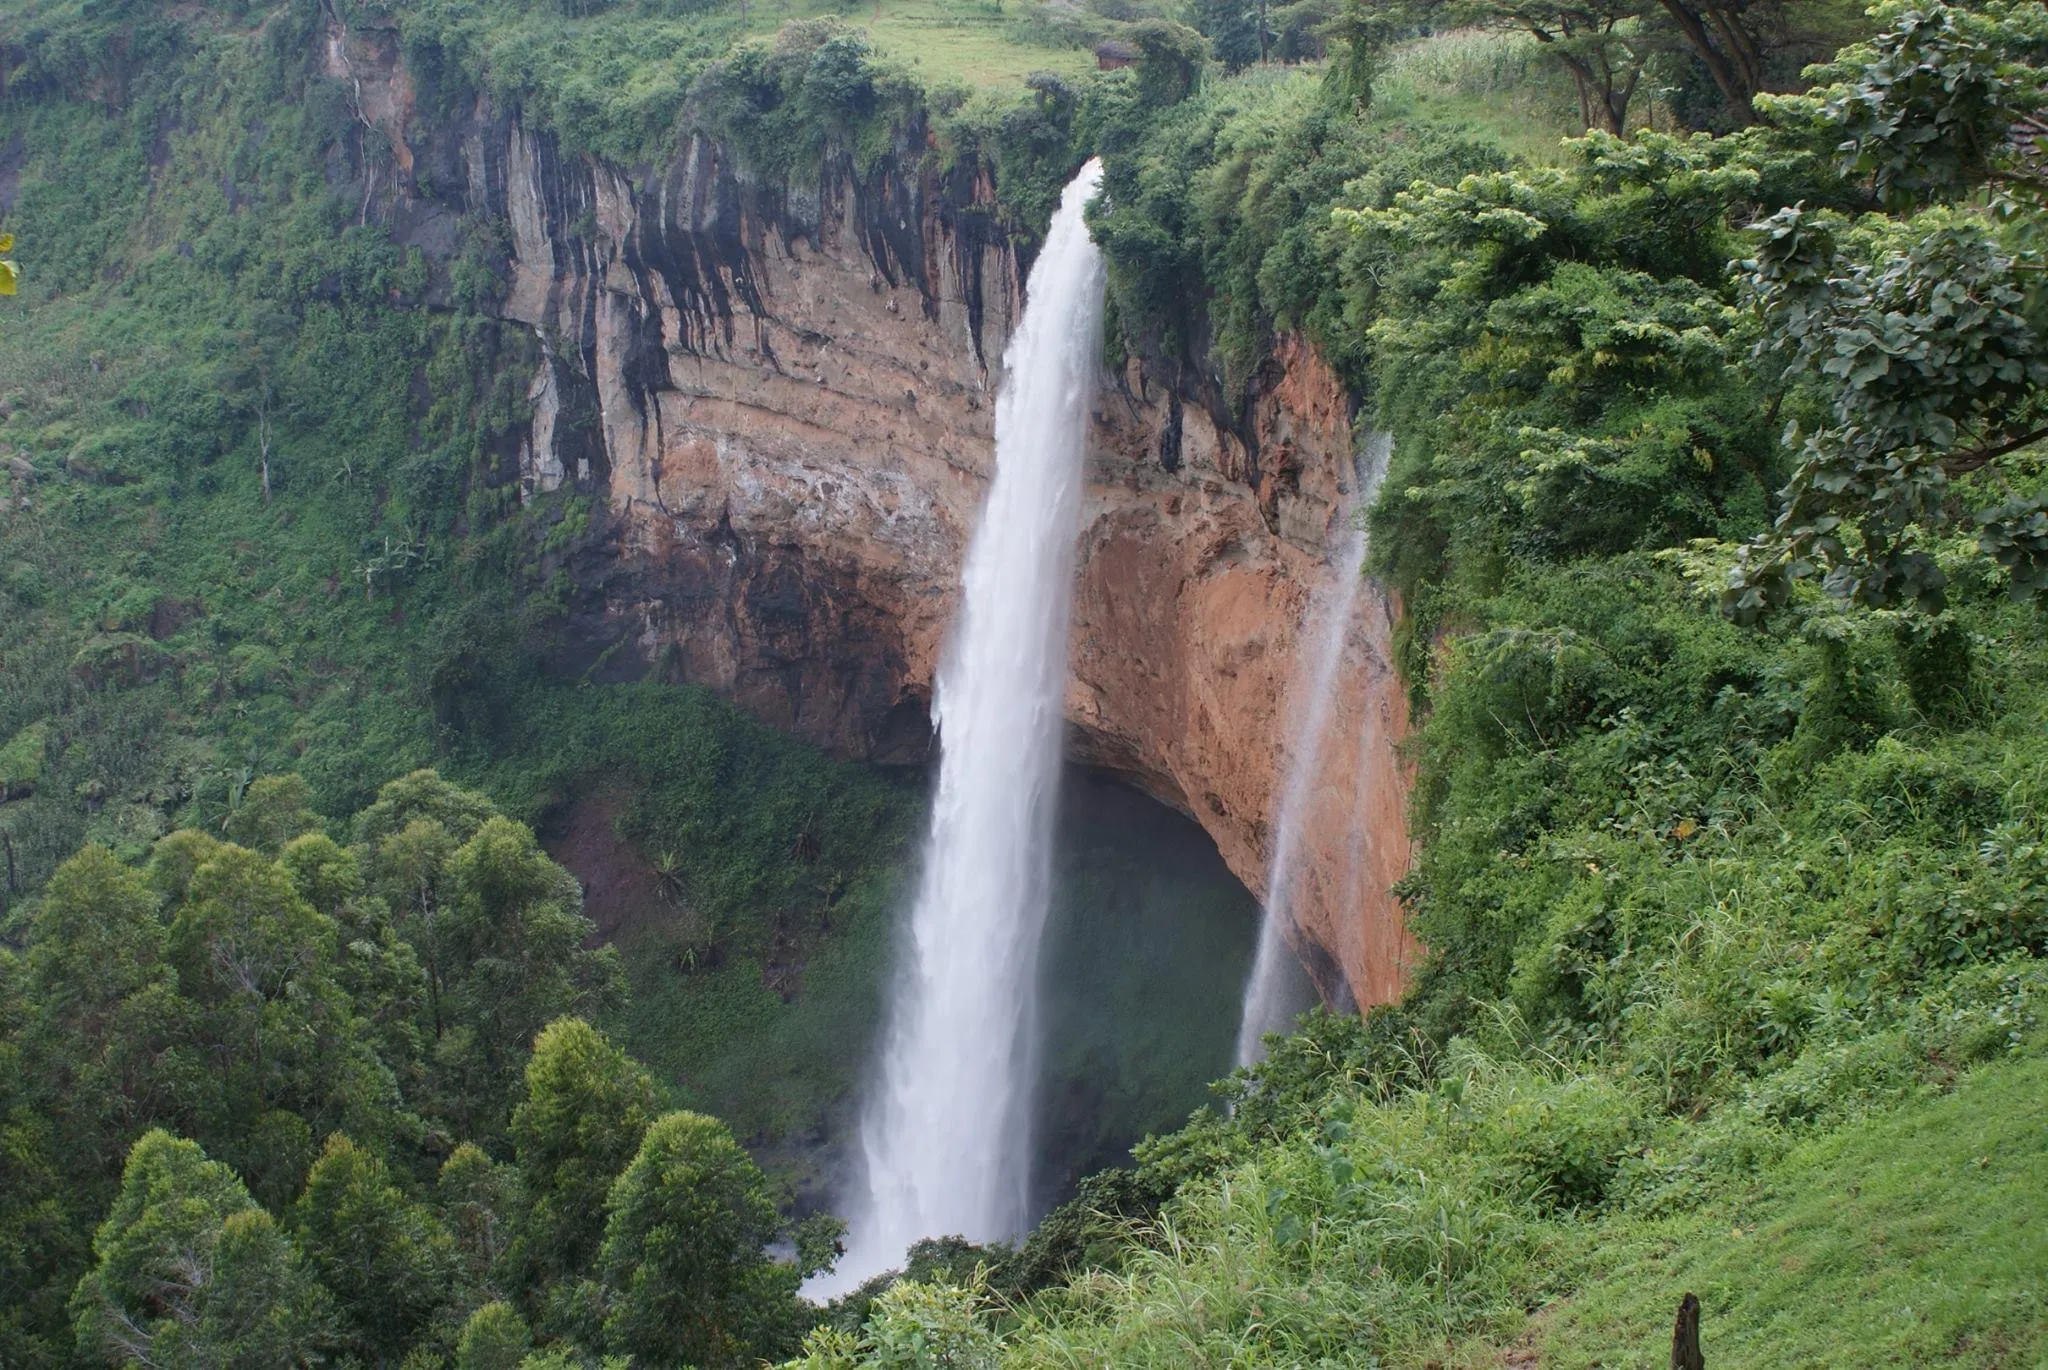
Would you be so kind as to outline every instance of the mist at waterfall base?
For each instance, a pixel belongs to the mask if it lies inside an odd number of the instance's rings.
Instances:
[[[1253,1065],[1263,1058],[1266,1035],[1289,1030],[1296,1017],[1314,1003],[1314,990],[1290,946],[1302,832],[1306,823],[1327,803],[1356,804],[1356,795],[1347,789],[1334,797],[1317,782],[1324,779],[1325,737],[1364,582],[1363,567],[1369,547],[1367,530],[1356,514],[1371,506],[1392,455],[1391,436],[1376,433],[1366,438],[1340,518],[1348,530],[1331,557],[1331,578],[1312,597],[1304,619],[1288,706],[1298,723],[1291,741],[1268,867],[1267,894],[1252,971],[1246,985],[1234,1056],[1238,1065]]]
[[[1237,1013],[1258,935],[1260,905],[1223,861],[1212,838],[1194,820],[1130,787],[1112,773],[1069,763],[1062,776],[1053,844],[1050,905],[1042,940],[1038,1006],[1042,1037],[1033,1084],[1028,1222],[1033,1223],[1070,1196],[1078,1179],[1099,1169],[1131,1163],[1130,1148],[1145,1136],[1174,1130],[1211,1097],[1207,1086],[1230,1071]],[[829,1172],[858,1172],[857,1141],[828,1128],[825,1152],[816,1158]],[[843,1268],[806,1291],[822,1299],[852,1287]],[[849,1191],[837,1185],[817,1197],[835,1212]],[[887,1263],[901,1267],[900,1250]]]
[[[922,1237],[955,1234],[980,1241],[1018,1237],[1031,1219],[1031,1088],[1036,1073],[1038,952],[1050,901],[1052,839],[1062,755],[1067,641],[1089,405],[1099,362],[1105,266],[1082,218],[1102,172],[1092,160],[1066,189],[1028,281],[1026,308],[1005,354],[1005,377],[996,402],[996,469],[965,560],[961,606],[936,682],[933,711],[942,759],[918,888],[901,948],[878,1071],[861,1124],[862,1185],[844,1207],[850,1220],[846,1256],[814,1292],[833,1293],[901,1262],[905,1248]]]
[[[1033,1220],[1069,1196],[1078,1179],[1097,1170],[1131,1163],[1129,1148],[1146,1135],[1175,1129],[1211,1097],[1207,1087],[1231,1067],[1236,1011],[1258,935],[1259,906],[1197,823],[1101,772],[1070,766],[1061,796],[1051,910],[1045,934],[1040,997],[1044,1037],[1036,1095],[1033,1170]]]

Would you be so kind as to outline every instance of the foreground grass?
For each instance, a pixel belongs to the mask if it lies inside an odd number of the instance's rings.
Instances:
[[[1450,1366],[1665,1367],[1674,1314],[1684,1292],[1701,1298],[1704,1357],[1713,1367],[1821,1367],[1895,1365],[2038,1366],[2048,1362],[2048,1110],[2048,1059],[2036,1054],[1983,1066],[1954,1087],[1795,1145],[1746,1182],[1679,1216],[1653,1217],[1623,1206],[1598,1217],[1538,1213],[1477,1182],[1446,1139],[1463,1125],[1423,1097],[1369,1119],[1348,1142],[1270,1151],[1141,1233],[1120,1271],[1094,1270],[1028,1305],[991,1351],[1012,1366]],[[1316,1194],[1308,1222],[1289,1215],[1340,1152],[1349,1152],[1338,1194]],[[1504,1079],[1481,1085],[1476,1118],[1531,1086]]]
[[[2048,1057],[1981,1068],[1950,1093],[1805,1144],[1768,1172],[1754,1191],[1700,1213],[1658,1222],[1615,1221],[1597,1236],[1579,1292],[1538,1316],[1532,1337],[1545,1366],[1663,1366],[1677,1300],[1689,1289],[1702,1299],[1703,1354],[1714,1367],[1897,1365],[2035,1366],[2048,1364],[2048,1074]]]

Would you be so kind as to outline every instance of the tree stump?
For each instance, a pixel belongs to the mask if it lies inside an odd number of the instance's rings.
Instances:
[[[1699,1341],[1700,1303],[1693,1293],[1687,1291],[1681,1302],[1674,1327],[1670,1360],[1671,1370],[1704,1370],[1704,1361]]]

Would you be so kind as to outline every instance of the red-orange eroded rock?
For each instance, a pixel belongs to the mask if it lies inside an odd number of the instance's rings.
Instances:
[[[1227,862],[1254,892],[1265,895],[1275,816],[1307,702],[1300,636],[1319,626],[1306,621],[1314,591],[1337,574],[1324,553],[1342,540],[1341,511],[1350,476],[1351,424],[1341,386],[1310,349],[1288,342],[1275,357],[1286,372],[1254,405],[1251,419],[1270,496],[1223,473],[1242,466],[1236,439],[1191,409],[1184,412],[1181,468],[1171,473],[1134,455],[1156,449],[1160,407],[1107,390],[1100,406],[1075,614],[1069,705],[1078,756],[1127,771],[1142,786],[1193,815],[1214,838]],[[1407,871],[1409,856],[1404,810],[1407,781],[1396,745],[1406,732],[1405,697],[1388,659],[1392,605],[1368,584],[1353,617],[1325,727],[1307,762],[1315,767],[1299,841],[1291,910],[1302,935],[1295,944],[1327,999],[1382,1002],[1397,996],[1416,951],[1388,889]]]

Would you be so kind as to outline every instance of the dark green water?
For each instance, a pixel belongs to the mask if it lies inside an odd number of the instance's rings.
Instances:
[[[1080,1176],[1127,1160],[1130,1146],[1148,1133],[1173,1129],[1208,1098],[1207,1085],[1230,1069],[1243,987],[1256,946],[1258,907],[1196,823],[1100,773],[1070,767],[1064,786],[1055,860],[1054,894],[1043,952],[1040,1010],[1043,1049],[1037,1106],[1037,1186],[1042,1207],[1059,1201]]]
[[[1128,1162],[1129,1147],[1148,1133],[1172,1130],[1208,1098],[1207,1084],[1227,1072],[1257,931],[1257,906],[1196,823],[1099,772],[1070,767],[1064,780],[1038,1017],[1041,1042],[1035,1120],[1035,1192],[1041,1211],[1063,1199],[1082,1174]],[[694,917],[654,891],[613,893],[631,990],[631,1003],[604,1025],[671,1088],[678,1104],[722,1116],[771,1171],[792,1186],[799,1209],[829,1208],[843,1201],[859,1149],[859,1119],[907,900],[915,891],[913,834],[925,826],[920,803],[906,792],[901,810],[904,856],[851,871],[805,869],[773,924],[734,935],[719,957],[683,960],[704,934]],[[782,990],[772,968],[784,963],[797,972]],[[586,866],[609,860],[608,850],[586,855]]]

